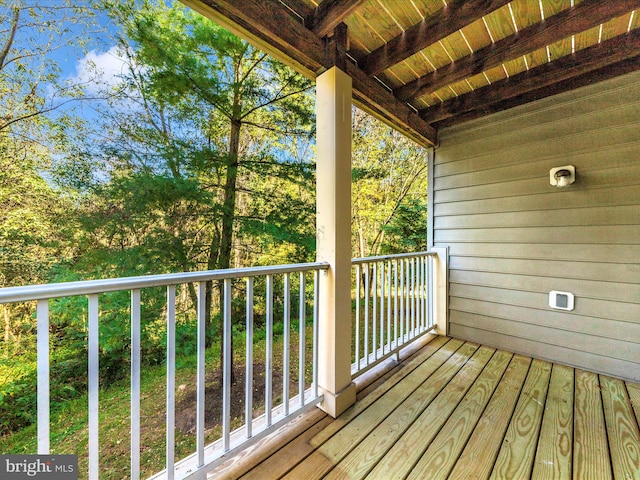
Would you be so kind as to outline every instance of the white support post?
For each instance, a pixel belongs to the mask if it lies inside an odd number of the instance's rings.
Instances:
[[[430,250],[436,253],[436,257],[433,258],[433,281],[432,279],[433,291],[432,295],[433,301],[433,318],[436,325],[436,334],[444,336],[448,335],[448,247],[435,247]]]
[[[337,67],[333,67],[317,77],[317,180],[316,184],[317,232],[317,260],[329,262],[329,271],[321,275],[320,288],[318,384],[324,397],[321,408],[335,418],[355,402],[356,390],[351,378],[351,209],[351,163],[352,83],[351,78]]]

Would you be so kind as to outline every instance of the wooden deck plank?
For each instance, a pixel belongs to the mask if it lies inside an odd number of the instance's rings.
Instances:
[[[278,450],[272,455],[264,461],[239,478],[243,480],[260,480],[268,478],[278,478],[284,475],[302,460],[312,453],[314,449],[309,442],[311,438],[331,423],[333,419],[327,415],[317,423],[297,437],[284,448]]]
[[[389,418],[388,428],[383,428],[378,439],[363,443],[337,467],[349,472],[349,478],[358,479],[366,477],[370,479],[403,479],[413,464],[418,461],[419,457],[447,420],[460,401],[465,392],[469,390],[495,352],[495,348],[481,347],[438,395],[422,412],[418,411],[416,417],[410,416],[401,411],[393,419]]]
[[[603,404],[609,440],[614,478],[619,479],[640,479],[640,434],[633,410],[623,381],[602,375],[600,379]]]
[[[550,382],[537,451],[534,463],[533,478],[541,480],[545,479],[570,478],[572,473],[573,418],[574,399],[574,368],[558,365],[553,365]]]
[[[573,480],[591,479],[595,480],[599,479],[608,480],[612,478],[611,468],[600,388],[598,375],[581,370],[575,370],[574,430]]]
[[[214,471],[207,474],[207,479],[226,480],[234,480],[243,475],[243,474],[262,462],[267,460],[272,456],[273,452],[278,452],[287,449],[290,442],[294,441],[301,431],[302,432],[315,425],[324,418],[328,417],[325,412],[316,409],[294,418],[290,423],[279,428],[272,434],[263,438],[253,445],[240,451],[216,467]]]
[[[484,479],[488,478],[511,418],[531,364],[531,358],[522,356],[516,354],[511,361],[499,385],[494,393],[449,477],[451,480]]]
[[[640,423],[640,384],[634,384],[628,383],[627,388],[632,406],[636,416],[637,423]]]
[[[426,386],[422,382],[428,376],[426,383],[430,388],[425,389],[429,392],[439,386],[438,392],[446,385],[446,377],[449,371],[455,365],[472,354],[479,347],[474,344],[464,344],[461,340],[448,343],[408,376],[406,382],[402,382],[387,392],[383,396],[354,418],[349,423],[339,430],[319,446],[318,438],[325,439],[323,432],[311,440],[311,444],[318,448],[306,460],[295,468],[284,478],[309,480],[321,478],[328,472],[387,417],[394,410],[407,399],[410,393],[419,387]],[[452,355],[457,361],[444,363]],[[418,394],[424,392],[422,388]]]
[[[366,372],[355,379],[357,389],[356,400],[359,403],[372,403],[373,401],[366,398],[373,394],[378,396],[388,390],[405,377],[422,363],[434,352],[450,340],[448,338],[429,333],[422,339],[415,342],[420,345],[415,348],[412,344],[407,349],[402,351],[400,361],[392,357],[387,360],[390,369],[385,373],[381,375],[376,374],[375,370]],[[427,345],[432,345],[428,350]]]
[[[531,367],[514,413],[490,478],[503,479],[529,478],[532,468],[548,388],[551,369],[551,363],[535,359],[532,363]]]
[[[312,479],[317,478],[339,478],[479,479],[495,478],[536,480],[548,478],[587,480],[640,479],[640,384],[627,382],[462,341],[443,337],[434,339],[397,365],[362,379],[359,386],[370,384],[360,391],[356,405],[335,420],[320,411],[311,411],[230,458],[207,474],[207,478],[241,478],[245,480],[268,478]]]
[[[429,406],[453,383],[460,385],[465,380],[455,380],[459,378],[467,379],[482,361],[487,362],[493,350],[483,348],[479,353],[477,344],[466,343],[438,370],[438,374],[426,380],[423,385],[406,398],[405,402],[391,412],[378,427],[375,431],[371,432],[363,441],[349,452],[325,478],[348,478],[352,479],[363,478],[383,455],[387,452],[424,411]],[[337,444],[333,447],[345,452],[349,445]]]
[[[431,375],[451,355],[464,343],[460,340],[453,341],[445,337],[441,337],[429,343],[401,369],[389,378],[389,380],[375,389],[371,393],[351,407],[341,415],[329,426],[312,439],[313,445],[318,446],[322,444],[355,418],[383,395],[388,394],[398,398],[400,403],[404,398],[397,395],[402,395],[405,389],[410,389],[414,384],[416,389],[427,376]],[[398,386],[399,381],[405,382],[402,387]]]
[[[514,354],[502,351],[497,351],[491,360],[452,414],[440,432],[412,470],[409,478],[428,478],[432,480],[446,479],[454,465],[493,394]]]

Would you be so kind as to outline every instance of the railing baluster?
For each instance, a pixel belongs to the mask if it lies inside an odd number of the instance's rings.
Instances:
[[[299,326],[299,397],[300,407],[305,406],[305,388],[306,344],[306,298],[305,294],[306,286],[306,281],[305,272],[300,272],[299,277]]]
[[[416,270],[417,268],[416,277],[416,281],[417,285],[416,292],[416,301],[417,305],[416,307],[417,311],[416,322],[416,333],[419,333],[421,331],[422,319],[422,277],[421,260],[419,257],[416,261]]]
[[[421,288],[422,302],[422,330],[426,329],[427,325],[427,299],[426,290],[428,282],[427,263],[428,257],[421,258],[422,266],[422,284]]]
[[[393,334],[394,342],[394,348],[399,348],[400,343],[398,337],[398,317],[399,313],[398,308],[398,261],[394,260],[393,264],[394,270],[394,308],[394,312],[393,316],[394,320]]]
[[[422,317],[422,275],[421,260],[419,257],[416,261],[417,275],[416,273],[417,291],[416,298],[417,306],[417,310],[416,333],[421,333]]]
[[[372,297],[373,305],[372,322],[373,326],[372,343],[372,352],[374,360],[377,360],[378,356],[377,345],[377,328],[378,324],[377,307],[378,302],[377,277],[378,274],[377,269],[377,263],[373,262],[373,276]]]
[[[89,432],[88,447],[89,457],[88,474],[91,479],[97,479],[99,474],[99,357],[99,317],[98,294],[91,294],[88,299],[88,399],[88,420],[89,424],[88,428]]]
[[[245,397],[246,437],[249,438],[253,435],[252,429],[253,423],[253,349],[254,309],[254,290],[253,292],[254,281],[253,277],[248,277],[246,281],[246,352]]]
[[[391,324],[391,320],[392,292],[391,288],[392,288],[391,274],[392,268],[391,263],[389,260],[387,263],[387,327],[387,343],[388,347],[386,351],[390,353],[392,349]]]
[[[411,299],[413,294],[413,285],[412,281],[413,279],[411,267],[412,263],[412,259],[408,259],[406,267],[407,283],[407,325],[406,329],[407,333],[407,338],[405,342],[412,338],[412,332],[411,325],[413,313],[412,303]]]
[[[430,329],[433,325],[433,299],[432,295],[433,289],[433,258],[428,256],[427,261],[427,273],[428,277],[427,294],[428,299],[427,304],[428,326]]]
[[[223,379],[223,394],[222,417],[223,443],[224,452],[230,450],[231,413],[231,386],[232,366],[231,345],[232,341],[231,310],[231,279],[227,278],[223,280]]]
[[[355,306],[356,310],[355,315],[355,352],[354,359],[358,369],[360,368],[360,320],[361,310],[360,306],[361,300],[360,301],[361,291],[361,271],[362,269],[360,264],[356,265],[355,281],[356,285],[355,300]]]
[[[167,479],[173,480],[175,476],[175,351],[176,338],[175,328],[176,306],[176,285],[167,285],[167,356],[166,401],[166,463]]]
[[[411,274],[411,328],[411,338],[415,338],[416,318],[416,274],[415,259],[411,259],[411,268],[410,266]]]
[[[290,322],[291,318],[290,305],[291,286],[290,285],[290,273],[284,273],[284,311],[283,346],[283,407],[285,416],[289,416],[289,390],[290,368]]]
[[[384,348],[385,344],[384,340],[385,324],[385,290],[386,286],[385,277],[385,266],[384,262],[380,262],[380,291],[379,295],[380,299],[380,328],[379,334],[380,356],[384,355]]]
[[[410,259],[407,259],[405,269],[406,282],[405,287],[405,306],[406,310],[405,317],[406,324],[405,326],[406,338],[402,340],[406,342],[411,336],[410,324],[411,320],[410,298],[411,294],[411,286],[410,263]]]
[[[265,371],[265,409],[266,425],[271,427],[272,421],[272,371],[273,327],[273,275],[267,275],[266,280],[266,354]]]
[[[405,259],[399,260],[400,272],[399,274],[400,278],[400,293],[399,304],[400,314],[399,318],[400,328],[400,333],[399,337],[400,343],[404,343],[404,334],[405,330],[404,326],[405,320],[405,303],[404,299],[406,294],[405,279]]]
[[[313,323],[313,349],[312,356],[313,360],[312,365],[312,385],[313,397],[317,399],[319,390],[318,383],[318,346],[319,326],[318,322],[319,314],[319,303],[320,299],[319,288],[319,270],[314,270],[314,290]]]
[[[204,466],[205,432],[205,361],[206,339],[206,282],[198,282],[197,301],[197,383],[196,420],[196,440],[197,462],[198,467]]]
[[[140,477],[140,397],[141,391],[140,387],[141,373],[141,295],[139,288],[131,290],[131,309],[130,313],[131,319],[131,391],[130,400],[131,418],[130,422],[131,430],[130,435],[131,441],[130,450],[131,480],[138,480]]]
[[[50,450],[50,368],[49,341],[49,302],[47,298],[42,300],[38,300],[36,309],[37,315],[37,433],[38,445],[37,450],[38,454],[43,455],[49,454]]]
[[[416,322],[415,337],[420,332],[421,318],[421,266],[420,260],[419,258],[415,260],[415,267],[416,271],[415,273],[416,291],[415,295],[416,309]]]
[[[369,332],[369,325],[370,319],[369,311],[370,307],[369,303],[370,295],[370,278],[371,268],[370,264],[365,264],[366,269],[365,278],[365,289],[364,296],[365,300],[364,307],[365,312],[364,327],[364,354],[365,366],[369,365],[369,347],[370,343]]]

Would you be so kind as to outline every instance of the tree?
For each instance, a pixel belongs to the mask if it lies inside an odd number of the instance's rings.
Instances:
[[[52,187],[42,176],[58,146],[58,127],[73,121],[73,114],[65,108],[83,96],[79,83],[65,80],[56,53],[75,51],[83,47],[77,35],[92,27],[93,13],[86,7],[76,7],[70,2],[44,2],[21,0],[10,1],[0,0],[0,17],[7,20],[0,27],[0,286],[14,286],[47,281],[52,266],[63,259],[68,253],[62,234],[64,224],[60,220],[69,207],[69,198]],[[11,323],[11,317],[27,315],[20,307],[5,305],[3,309],[5,354],[12,344],[16,352],[20,349],[19,334]]]
[[[91,276],[222,269],[242,265],[243,259],[253,264],[262,249],[273,246],[276,238],[297,241],[304,237],[306,249],[294,253],[308,256],[310,231],[301,232],[294,222],[303,216],[308,221],[309,194],[301,201],[296,195],[312,188],[312,164],[294,154],[307,149],[312,137],[313,105],[310,82],[199,15],[176,3],[170,7],[148,1],[136,6],[116,1],[109,10],[123,30],[119,40],[119,55],[126,63],[119,83],[101,96],[109,98],[99,109],[100,127],[84,146],[86,150],[72,159],[76,166],[83,158],[92,163],[95,172],[83,182],[60,175],[59,182],[80,184],[84,190],[82,222],[87,253],[75,265]],[[221,295],[211,283],[207,287],[207,316],[208,346],[213,338],[214,309]],[[241,243],[252,250],[250,257],[241,254]],[[187,298],[195,305],[195,291],[192,287]],[[295,218],[282,214],[286,211],[297,212]],[[103,265],[97,273],[96,264]]]
[[[427,151],[400,134],[359,110],[354,108],[352,191],[353,213],[352,211],[353,249],[358,257],[423,250],[426,246],[427,204]]]
[[[264,133],[308,135],[310,129],[311,107],[307,93],[312,85],[304,78],[203,17],[176,4],[169,11],[146,2],[143,10],[134,16],[127,29],[128,36],[137,44],[138,57],[148,70],[149,93],[162,92],[163,100],[170,106],[195,114],[194,108],[204,109],[203,137],[218,155],[216,168],[220,173],[220,226],[212,234],[207,269],[229,268],[231,262],[240,169],[254,167],[263,163],[275,164],[274,159],[268,159],[269,143],[273,136]],[[299,125],[307,126],[300,132]],[[243,138],[244,130],[250,130]]]
[[[73,197],[66,192],[55,188],[44,174],[51,164],[51,159],[60,152],[61,131],[76,121],[70,107],[84,97],[81,83],[74,80],[69,81],[60,64],[61,59],[73,51],[83,51],[82,34],[93,28],[93,13],[87,6],[77,7],[70,1],[51,1],[0,0],[0,17],[4,20],[0,26],[0,287],[50,282],[54,267],[73,256],[73,234],[67,228],[68,212],[73,209]],[[0,393],[0,434],[33,421],[35,394],[35,329],[33,313],[29,305],[5,304],[0,307],[5,330],[0,341],[4,353],[0,370],[4,373]],[[70,390],[61,381],[52,386],[52,399],[67,395]],[[52,334],[56,340],[64,335],[52,326]],[[53,365],[60,356],[56,350],[52,355]],[[69,352],[77,357],[78,351]]]
[[[0,30],[0,134],[7,135],[17,141],[38,140],[34,135],[34,122],[50,119],[53,112],[59,112],[67,105],[83,96],[83,85],[77,81],[70,81],[64,76],[58,59],[84,48],[90,30],[95,28],[93,11],[89,5],[77,6],[70,0],[57,2],[18,0],[0,0],[0,17],[8,19],[8,23],[3,23]]]

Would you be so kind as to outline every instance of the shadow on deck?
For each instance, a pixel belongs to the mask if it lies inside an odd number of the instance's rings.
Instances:
[[[360,385],[357,403],[335,420],[318,410],[299,417],[291,424],[234,457],[209,474],[208,478],[288,479],[350,478],[467,479],[501,478],[512,479],[540,478],[579,479],[640,479],[640,385],[452,338],[432,337],[428,343],[368,385]]]

